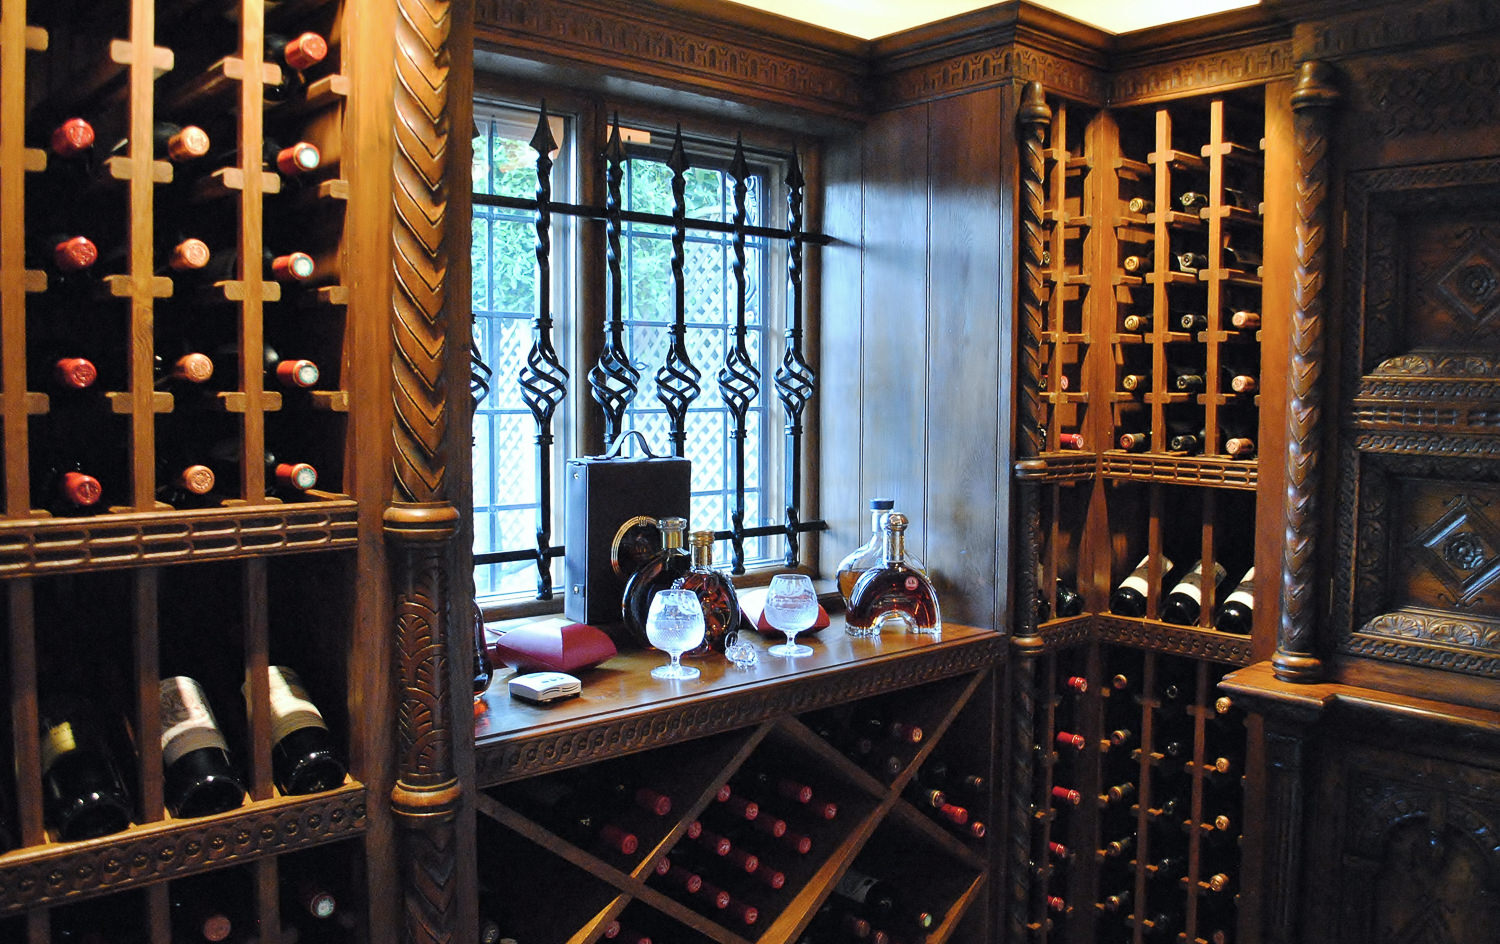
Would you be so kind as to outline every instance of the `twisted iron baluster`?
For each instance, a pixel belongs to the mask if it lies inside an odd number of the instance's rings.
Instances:
[[[626,156],[620,136],[617,114],[604,154],[607,186],[606,211],[607,258],[609,275],[608,312],[604,347],[598,362],[589,374],[593,395],[605,413],[605,448],[614,441],[623,427],[624,414],[636,394],[640,372],[630,361],[623,340],[621,253],[621,186]]]
[[[672,172],[673,211],[672,256],[671,263],[674,291],[674,322],[670,329],[670,342],[666,357],[656,374],[657,397],[665,406],[670,422],[670,435],[674,455],[685,456],[685,418],[690,405],[701,393],[701,371],[692,364],[686,342],[685,281],[685,245],[686,237],[685,174],[690,165],[682,146],[681,129],[678,125],[676,141],[665,163]]]
[[[472,405],[477,408],[487,397],[491,389],[490,382],[494,371],[484,362],[482,352],[477,343],[471,337],[469,354],[470,364],[470,388]]]
[[[734,199],[733,271],[736,284],[736,319],[732,345],[727,345],[725,364],[718,374],[720,392],[735,420],[731,435],[735,449],[735,503],[732,515],[732,573],[744,574],[745,460],[746,418],[751,403],[759,391],[760,372],[751,359],[747,347],[745,252],[746,205],[749,172],[741,141],[738,137],[729,171],[735,180]]]
[[[786,415],[787,456],[786,479],[786,527],[787,547],[785,562],[788,567],[796,567],[799,555],[798,532],[799,520],[798,507],[801,487],[800,456],[803,411],[815,390],[815,374],[805,360],[802,351],[802,207],[805,183],[795,149],[785,179],[788,190],[788,228],[790,232],[787,269],[791,304],[785,334],[785,349],[780,368],[776,371],[775,381]]]
[[[544,102],[530,146],[536,151],[537,197],[535,253],[538,267],[537,315],[533,321],[534,341],[519,377],[523,398],[535,418],[537,429],[535,438],[539,489],[539,505],[536,530],[538,585],[537,600],[552,599],[552,583],[550,572],[551,472],[552,419],[555,409],[565,396],[568,373],[561,364],[552,344],[552,320],[550,308],[551,153],[558,147],[551,133]]]

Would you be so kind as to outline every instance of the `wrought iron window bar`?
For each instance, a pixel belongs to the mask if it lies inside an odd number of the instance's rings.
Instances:
[[[567,396],[569,375],[554,349],[550,293],[552,217],[562,215],[606,224],[607,276],[605,344],[589,375],[592,396],[605,413],[604,445],[616,439],[640,377],[623,346],[621,235],[623,223],[655,224],[671,229],[674,313],[667,356],[655,375],[659,399],[667,411],[673,453],[685,455],[687,411],[701,393],[702,371],[690,361],[686,345],[685,246],[689,229],[731,235],[736,309],[732,343],[715,379],[733,420],[735,500],[729,530],[715,531],[715,539],[732,541],[731,572],[745,573],[744,543],[747,538],[783,535],[788,543],[784,563],[795,568],[800,562],[799,534],[827,529],[822,519],[802,520],[799,509],[804,409],[816,391],[816,378],[803,353],[802,254],[805,245],[827,245],[829,237],[803,230],[804,179],[795,150],[787,166],[788,227],[753,226],[746,222],[749,167],[739,139],[727,170],[734,182],[732,222],[686,218],[685,177],[692,165],[685,153],[680,125],[666,163],[672,174],[673,209],[671,215],[625,210],[620,201],[626,154],[615,118],[603,156],[607,201],[602,207],[551,200],[551,154],[556,147],[544,102],[530,146],[536,153],[537,190],[535,199],[473,193],[473,203],[534,213],[539,290],[532,345],[517,381],[536,424],[539,499],[535,547],[475,554],[474,565],[535,561],[538,571],[537,600],[552,599],[551,559],[564,556],[565,547],[551,544],[551,454],[553,414]],[[761,378],[746,349],[745,238],[785,239],[790,302],[786,319],[783,356],[773,378],[785,417],[786,454],[784,522],[756,527],[745,527],[745,442],[747,416],[752,402],[761,392]],[[473,393],[482,400],[492,372],[471,346]]]

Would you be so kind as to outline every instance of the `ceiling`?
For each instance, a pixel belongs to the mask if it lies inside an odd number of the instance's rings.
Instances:
[[[993,0],[728,0],[865,39],[871,39],[995,4]],[[1114,33],[1121,33],[1231,9],[1255,5],[1260,0],[1032,0],[1035,4]]]

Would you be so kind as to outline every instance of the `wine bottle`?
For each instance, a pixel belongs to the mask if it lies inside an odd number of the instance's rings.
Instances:
[[[1132,893],[1130,889],[1125,889],[1106,896],[1100,901],[1100,907],[1105,911],[1113,914],[1129,912]]]
[[[1235,394],[1247,396],[1253,395],[1259,392],[1259,383],[1257,374],[1254,370],[1245,366],[1226,363],[1221,366],[1227,391]]]
[[[304,462],[284,461],[268,450],[264,455],[268,490],[283,493],[301,493],[313,488],[317,483],[318,477],[316,467]],[[232,492],[238,489],[242,444],[237,436],[220,440],[209,449],[209,458],[214,467],[218,481],[225,484],[226,489]]]
[[[1205,330],[1209,324],[1206,315],[1189,312],[1177,313],[1177,324],[1180,330],[1190,332]]]
[[[263,143],[263,161],[266,168],[273,168],[285,178],[299,178],[318,170],[322,165],[322,155],[320,149],[310,142],[300,140],[284,146],[273,139],[266,138]]]
[[[910,931],[932,928],[934,916],[929,912],[903,899],[901,891],[894,883],[874,877],[850,867],[837,882],[830,898],[844,904],[850,910],[869,921],[874,926],[895,927]]]
[[[237,927],[236,918],[246,918],[246,889],[239,876],[231,872],[220,871],[177,880],[172,883],[170,902],[172,941],[178,944],[215,944],[229,939]]]
[[[1048,853],[1050,857],[1060,862],[1070,862],[1074,857],[1072,851],[1065,845],[1056,841],[1048,840],[1047,845]]]
[[[294,36],[287,36],[275,33],[267,33],[264,42],[264,60],[295,71],[306,70],[323,61],[328,52],[328,45],[324,37],[314,32],[306,31]]]
[[[51,156],[60,160],[67,161],[88,159],[96,142],[96,134],[93,125],[83,117],[73,116],[62,121],[54,127],[47,140],[47,149]]]
[[[697,596],[703,612],[705,631],[702,642],[695,648],[684,653],[683,657],[700,658],[723,654],[726,646],[737,639],[742,617],[742,611],[731,579],[713,566],[713,552],[714,534],[711,530],[692,531],[691,540],[691,564],[688,570],[672,584],[672,588],[690,590]]]
[[[89,237],[75,233],[58,233],[47,236],[33,244],[32,258],[27,262],[30,267],[40,269],[56,277],[63,286],[75,286],[87,282],[92,284],[91,270],[99,258],[99,249]]]
[[[285,666],[268,666],[269,702],[271,721],[273,780],[282,793],[288,795],[303,795],[331,790],[343,784],[346,772],[344,762],[340,759],[331,733],[322,715],[294,670]],[[248,701],[248,688],[242,687]]]
[[[1209,266],[1209,260],[1206,254],[1194,251],[1184,251],[1174,254],[1174,262],[1179,270],[1186,273],[1195,274]]]
[[[1134,214],[1143,214],[1151,212],[1153,208],[1153,200],[1143,197],[1131,197],[1127,203],[1127,212]]]
[[[1140,252],[1128,254],[1122,259],[1121,268],[1127,273],[1133,275],[1144,275],[1154,270],[1154,251],[1148,248]]]
[[[1076,433],[1061,433],[1058,437],[1058,446],[1061,449],[1074,450],[1081,450],[1084,446],[1083,435]]]
[[[1128,452],[1143,452],[1150,449],[1151,435],[1149,431],[1129,430],[1119,434],[1117,441],[1118,447],[1122,450]]]
[[[1220,631],[1244,635],[1249,635],[1252,631],[1254,603],[1254,584],[1255,570],[1253,566],[1247,569],[1234,588],[1225,598],[1219,610],[1214,626]]]
[[[1208,196],[1205,192],[1188,190],[1181,193],[1178,198],[1179,204],[1183,210],[1195,214],[1208,207],[1210,201]]]
[[[1064,687],[1078,694],[1086,694],[1090,688],[1090,683],[1086,677],[1079,675],[1070,675],[1064,679]]]
[[[124,780],[116,747],[119,740],[110,727],[117,722],[99,707],[76,693],[57,693],[44,697],[39,706],[41,743],[40,760],[45,819],[63,841],[79,841],[119,832],[130,824],[134,802]]]
[[[282,879],[281,887],[282,909],[284,915],[295,921],[323,922],[332,920],[338,912],[338,898],[323,877],[306,870]]]
[[[493,676],[493,667],[487,643],[483,613],[477,601],[471,601],[471,618],[473,634],[474,657],[473,678],[473,695],[476,701],[480,700],[487,689]]]
[[[691,568],[691,559],[685,551],[683,539],[687,525],[686,518],[671,516],[660,519],[657,523],[662,535],[663,547],[628,578],[622,596],[622,618],[630,638],[643,648],[650,646],[645,627],[651,601],[659,590],[668,589]]]
[[[1250,331],[1258,329],[1261,324],[1260,314],[1254,311],[1244,310],[1236,310],[1229,313],[1229,325],[1232,329],[1242,331]]]
[[[1133,313],[1125,316],[1122,323],[1124,331],[1132,333],[1142,334],[1150,331],[1152,326],[1152,317],[1148,314],[1137,314]]]
[[[98,377],[98,370],[93,361],[85,357],[71,356],[65,356],[54,359],[51,377],[57,389],[61,392],[72,392],[86,390],[93,387]]]
[[[1179,392],[1186,392],[1190,393],[1201,392],[1205,386],[1205,379],[1202,366],[1178,364],[1168,366],[1173,379],[1173,389]]]
[[[1231,458],[1248,459],[1253,458],[1256,453],[1256,445],[1253,436],[1246,430],[1234,428],[1226,428],[1225,451]]]
[[[1169,451],[1184,453],[1190,455],[1200,453],[1206,440],[1205,431],[1200,427],[1195,429],[1193,423],[1178,423],[1168,422],[1168,429],[1169,437],[1168,444]]]
[[[852,734],[868,736],[878,743],[883,740],[912,745],[920,743],[924,737],[924,731],[920,726],[895,716],[889,704],[866,702],[857,707],[851,719]]]
[[[1150,556],[1143,557],[1134,569],[1115,589],[1110,598],[1110,610],[1115,614],[1128,617],[1140,617],[1145,615],[1149,588],[1148,579]],[[1170,559],[1163,555],[1161,559],[1161,573],[1167,573],[1172,569],[1173,565]]]
[[[1201,560],[1172,587],[1166,597],[1161,610],[1163,621],[1180,625],[1192,625],[1196,623],[1201,612],[1203,593],[1203,564]],[[1216,590],[1225,577],[1225,568],[1216,561],[1212,567],[1213,585]]]
[[[1262,258],[1260,250],[1241,241],[1227,241],[1221,250],[1223,263],[1226,268],[1248,271],[1256,269],[1262,265]]]
[[[198,463],[183,464],[171,461],[167,455],[158,455],[157,499],[176,508],[201,507],[218,502],[213,497],[216,477],[211,467]]]
[[[104,490],[99,479],[85,471],[81,462],[77,460],[63,460],[48,469],[43,479],[45,483],[38,493],[47,503],[47,507],[54,515],[65,516],[87,515],[99,509]]]
[[[1123,391],[1134,393],[1143,393],[1150,390],[1150,372],[1126,373],[1121,377],[1120,386]]]
[[[1054,785],[1050,790],[1050,797],[1056,803],[1072,806],[1078,806],[1082,800],[1082,794],[1077,790],[1060,785]]]
[[[1258,210],[1260,201],[1259,195],[1249,189],[1225,186],[1222,191],[1224,205],[1254,212]]]
[[[1081,751],[1087,744],[1087,739],[1082,735],[1062,730],[1056,732],[1055,739],[1056,743],[1063,747]]]
[[[316,274],[316,263],[308,253],[296,251],[281,254],[267,247],[262,253],[262,278],[288,285],[304,284],[310,282]],[[210,262],[197,271],[204,280],[212,282],[237,280],[241,278],[239,251],[231,247],[212,252]]]
[[[158,389],[178,385],[187,386],[204,384],[213,377],[215,366],[213,359],[201,352],[188,352],[170,360],[157,353],[153,358],[155,379],[154,386]]]
[[[155,158],[169,161],[175,164],[185,164],[207,156],[212,150],[211,138],[204,129],[196,125],[183,125],[161,120],[154,121],[152,140],[152,153]],[[111,156],[127,156],[130,152],[130,139],[121,137],[110,149]]]
[[[518,783],[514,792],[506,795],[505,800],[573,844],[586,848],[597,847],[619,855],[633,856],[640,846],[638,837],[612,818],[602,807],[599,796],[555,777]]]
[[[1055,581],[1056,611],[1059,618],[1077,616],[1083,612],[1084,604],[1083,597],[1070,585],[1060,578]]]
[[[1133,800],[1137,791],[1135,784],[1130,782],[1123,782],[1110,786],[1101,796],[1102,803],[1107,806],[1126,804]]]
[[[1105,843],[1101,850],[1105,858],[1114,859],[1122,859],[1128,856],[1133,850],[1135,846],[1135,835],[1126,835],[1117,839],[1111,840]]]
[[[190,677],[178,675],[162,679],[159,686],[162,758],[164,770],[164,793],[168,809],[178,818],[190,818],[224,812],[242,805],[246,790],[233,770],[227,744],[200,684]]]

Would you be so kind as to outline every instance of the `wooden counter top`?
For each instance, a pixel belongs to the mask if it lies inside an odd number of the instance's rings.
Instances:
[[[475,719],[477,784],[482,787],[742,727],[784,714],[793,714],[984,668],[1004,659],[1007,637],[992,630],[946,623],[941,637],[890,632],[869,640],[845,635],[842,618],[835,616],[832,625],[817,634],[797,637],[815,650],[810,656],[791,659],[767,655],[766,648],[780,640],[750,635],[759,652],[756,665],[742,668],[720,658],[691,661],[703,671],[699,679],[684,682],[652,680],[648,671],[668,658],[656,650],[626,650],[595,668],[577,673],[584,687],[581,696],[548,705],[536,705],[508,696],[506,682],[515,673],[507,668],[497,672],[485,697],[486,710]],[[547,620],[561,626],[566,621],[559,617]]]

